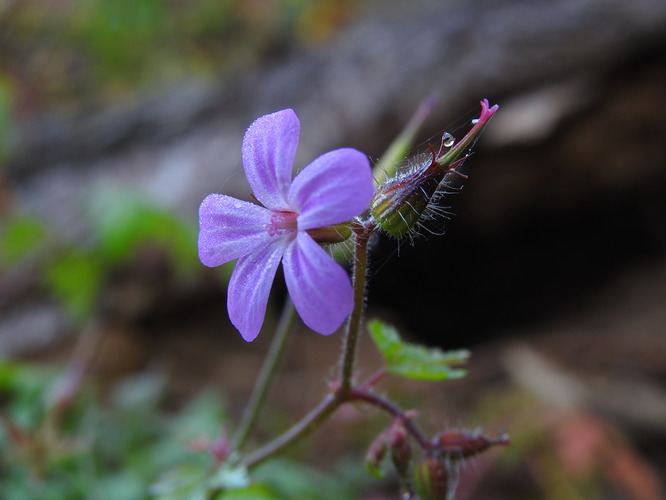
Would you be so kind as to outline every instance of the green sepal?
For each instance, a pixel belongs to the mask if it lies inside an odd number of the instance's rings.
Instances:
[[[428,348],[424,346],[403,342],[396,329],[377,320],[368,322],[368,328],[373,339],[380,351],[386,364],[385,368],[387,372],[418,380],[442,380],[462,378],[467,374],[466,370],[452,367],[464,363],[469,357],[470,353],[466,350],[443,351],[435,347]]]
[[[350,238],[352,233],[351,226],[351,221],[342,223],[318,228],[306,230],[306,231],[318,244],[331,244],[343,242]]]

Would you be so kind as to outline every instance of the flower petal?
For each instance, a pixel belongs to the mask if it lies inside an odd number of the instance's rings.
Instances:
[[[249,342],[255,339],[261,329],[264,319],[269,295],[276,271],[289,240],[284,238],[253,253],[240,258],[235,267],[228,288],[227,304],[230,320],[239,331],[244,339]]]
[[[296,176],[289,190],[288,200],[293,210],[300,213],[298,221],[300,231],[345,222],[358,215],[366,209],[374,193],[374,186],[368,158],[358,150],[346,148],[329,152],[317,158]]]
[[[200,259],[203,264],[210,267],[215,267],[250,253],[263,246],[267,246],[277,238],[269,236],[266,226],[270,220],[271,212],[263,207],[223,195],[211,194],[204,199],[200,206],[199,213],[199,219],[200,229],[198,241],[198,250]]]
[[[353,292],[349,277],[344,269],[334,261],[332,257],[311,238],[307,233],[299,232],[297,239],[289,245],[284,255],[283,262],[285,278],[288,290],[295,307],[305,324],[313,330],[321,334],[326,335],[333,333],[351,312],[353,307]]]
[[[244,137],[242,149],[243,164],[248,181],[255,197],[266,207],[273,210],[289,210],[287,195],[292,178],[292,171],[294,158],[299,139],[300,126],[299,121],[292,109],[286,109],[259,118],[250,125]]]

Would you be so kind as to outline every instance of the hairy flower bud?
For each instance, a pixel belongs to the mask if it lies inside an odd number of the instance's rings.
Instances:
[[[383,476],[382,463],[388,449],[387,431],[382,431],[373,441],[366,452],[365,461],[365,467],[367,472],[371,475],[377,478],[381,478]]]
[[[509,437],[507,433],[502,433],[495,439],[488,438],[478,433],[473,433],[463,430],[449,430],[436,435],[433,442],[437,450],[442,454],[453,460],[467,458],[483,452],[489,448],[496,445],[508,446],[510,443]]]
[[[400,419],[396,419],[392,423],[389,429],[388,438],[388,446],[391,451],[391,458],[398,474],[402,478],[407,478],[411,461],[412,450],[410,445],[407,431]]]
[[[370,205],[372,215],[379,226],[390,235],[400,237],[408,234],[423,218],[428,216],[429,207],[438,201],[441,187],[449,187],[454,176],[465,177],[457,170],[467,157],[469,149],[474,141],[497,110],[498,106],[489,107],[488,101],[484,99],[481,103],[482,110],[480,117],[473,121],[474,126],[458,144],[449,133],[444,134],[439,152],[433,150],[430,158],[406,172],[399,173],[382,184],[375,193]],[[447,153],[441,154],[444,149],[448,149]]]
[[[389,234],[396,237],[406,235],[418,222],[436,191],[445,174],[439,172],[437,168],[433,168],[434,162],[424,167],[418,168],[390,179],[378,189],[371,203],[371,213],[380,227]]]

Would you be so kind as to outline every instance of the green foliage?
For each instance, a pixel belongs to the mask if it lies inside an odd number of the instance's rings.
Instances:
[[[59,239],[45,222],[36,217],[20,213],[7,218],[0,229],[0,269],[13,266],[24,260],[33,257],[31,264],[42,278],[44,286],[62,305],[68,316],[78,322],[88,319],[94,312],[101,291],[111,270],[131,262],[142,248],[149,247],[165,254],[176,271],[190,271],[198,266],[196,246],[196,227],[193,221],[188,224],[166,210],[151,204],[132,193],[121,191],[111,191],[94,198],[90,212],[90,239],[86,246],[72,247]]]
[[[104,0],[92,0],[84,3],[84,20],[75,32],[76,37],[85,44],[98,70],[103,71],[103,76],[108,77],[126,71],[136,73],[144,70],[148,49],[158,50],[159,44],[167,42],[166,25],[167,20],[164,2],[157,0],[115,0],[111,2]]]
[[[143,245],[153,245],[166,251],[174,264],[183,268],[190,268],[198,262],[196,250],[196,228],[193,223],[188,225],[169,212],[141,199],[138,195],[123,191],[107,192],[95,198],[91,211],[91,225],[96,234],[101,256],[110,264],[125,262]]]
[[[187,464],[177,466],[166,472],[152,485],[151,490],[155,500],[204,500],[209,491],[219,491],[218,500],[337,500],[341,498],[356,498],[360,489],[367,480],[358,467],[339,467],[332,474],[326,474],[312,467],[285,459],[274,459],[263,465],[250,477],[243,467],[233,465],[233,457],[229,462],[212,469],[204,469]]]
[[[9,74],[10,87],[23,87],[20,91],[28,108],[20,112],[34,112],[34,106],[61,104],[79,105],[83,102],[102,102],[142,91],[147,87],[181,79],[217,77],[272,56],[282,47],[315,42],[335,30],[350,13],[353,5],[349,0],[328,0],[321,2],[298,0],[280,0],[250,5],[242,0],[165,1],[161,0],[78,0],[74,2],[11,2],[11,7],[3,10],[0,3],[0,30],[3,34],[3,52],[4,60],[0,60],[0,75]],[[2,126],[0,122],[0,154],[2,154]],[[0,81],[0,101],[2,101],[2,81]]]
[[[338,467],[330,474],[285,459],[272,461],[262,466],[250,478],[244,468],[234,465],[234,457],[224,464],[217,464],[205,446],[194,449],[194,443],[210,443],[217,439],[229,420],[222,398],[213,391],[204,391],[177,412],[167,413],[160,408],[167,379],[160,374],[146,373],[130,378],[116,386],[103,405],[85,385],[59,421],[53,418],[52,390],[57,381],[56,370],[0,361],[0,399],[3,403],[2,411],[17,427],[26,440],[20,445],[7,434],[7,427],[0,422],[0,487],[4,499],[27,500],[206,500],[210,491],[224,489],[218,500],[334,500],[359,497],[359,490],[367,480],[359,467]]]
[[[443,351],[437,348],[427,348],[423,346],[411,344],[402,341],[396,329],[377,320],[369,321],[368,328],[373,339],[384,359],[387,372],[412,379],[423,380],[443,380],[460,378],[466,375],[466,371],[453,366],[464,363],[469,357],[469,350]]]
[[[0,233],[0,266],[16,264],[24,258],[36,252],[44,242],[47,232],[45,225],[43,222],[36,218],[23,215],[20,215],[9,218],[3,222],[2,230]]]
[[[359,498],[359,491],[366,482],[367,478],[362,467],[354,465],[345,466],[344,462],[339,464],[334,471],[328,474],[309,466],[286,459],[274,459],[265,464],[253,474],[253,480],[268,487],[273,494],[270,498],[286,500],[299,500],[303,499],[320,500],[336,500],[346,498]],[[355,457],[351,459],[355,462],[359,459]],[[227,500],[227,495],[222,499]]]
[[[56,256],[50,263],[45,275],[46,284],[55,296],[60,300],[68,314],[73,318],[80,321],[87,319],[93,312],[101,286],[103,274],[102,262],[93,253],[76,250],[72,250]]]
[[[184,462],[194,469],[205,471],[213,460],[206,454],[188,451],[187,443],[206,435],[215,437],[226,418],[221,399],[211,393],[203,393],[175,415],[166,414],[158,408],[164,387],[164,378],[154,374],[145,374],[129,379],[114,390],[107,405],[100,404],[88,390],[81,391],[60,422],[55,422],[50,398],[52,393],[54,371],[0,361],[0,394],[4,402],[2,411],[24,436],[19,444],[9,437],[7,426],[0,425],[0,488],[3,498],[22,499],[112,500],[147,499],[149,486],[165,468]]]
[[[42,405],[44,393],[44,383],[53,377],[53,370],[34,367],[29,369],[15,362],[0,360],[0,401],[6,409],[10,410],[18,423],[29,426],[34,425],[43,417],[43,409]],[[0,431],[0,443],[2,443],[2,435]]]
[[[255,484],[243,489],[227,492],[222,496],[221,500],[284,500],[285,497],[277,496],[268,486],[261,484]]]
[[[206,500],[207,490],[207,471],[203,468],[185,464],[171,469],[161,476],[159,480],[151,486],[150,492],[155,500]]]

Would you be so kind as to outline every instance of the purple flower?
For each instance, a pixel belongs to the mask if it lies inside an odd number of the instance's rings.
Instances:
[[[338,149],[320,156],[292,179],[292,166],[299,138],[300,122],[291,108],[258,118],[249,128],[244,137],[242,151],[244,169],[254,196],[263,206],[218,194],[211,194],[204,199],[200,207],[199,257],[204,265],[213,267],[238,259],[229,284],[227,302],[230,319],[247,342],[255,339],[263,323],[269,294],[278,265],[282,260],[287,288],[297,311],[306,325],[317,332],[326,335],[335,331],[353,309],[353,293],[348,275],[310,235],[308,231],[349,221],[366,209],[374,192],[370,166],[365,154],[353,149]]]

